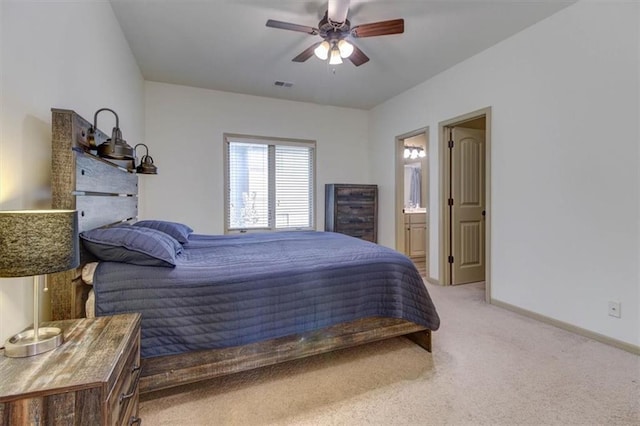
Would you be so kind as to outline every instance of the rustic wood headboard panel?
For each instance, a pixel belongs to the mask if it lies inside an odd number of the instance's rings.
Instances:
[[[96,128],[93,145],[88,139],[89,131],[92,124],[71,110],[52,109],[52,208],[57,209],[74,209],[78,211],[79,232],[137,218],[138,184],[137,175],[126,169],[121,161],[108,161],[91,154],[92,147],[107,139],[106,134]],[[79,269],[49,275],[49,285],[51,292],[52,319],[56,320],[84,317],[84,302],[90,287],[81,282],[81,265]]]

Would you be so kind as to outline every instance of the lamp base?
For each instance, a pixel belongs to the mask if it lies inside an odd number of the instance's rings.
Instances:
[[[35,355],[49,351],[54,349],[62,344],[64,340],[61,329],[54,327],[39,327],[38,332],[38,340],[33,339],[35,338],[34,329],[26,330],[13,336],[6,340],[5,345],[4,355],[8,357],[26,357]]]

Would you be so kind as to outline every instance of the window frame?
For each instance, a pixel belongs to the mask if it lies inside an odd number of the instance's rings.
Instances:
[[[316,230],[317,218],[317,188],[316,179],[317,149],[315,140],[299,139],[250,135],[230,133],[223,133],[223,197],[224,201],[223,224],[224,234],[230,234],[293,231]],[[268,146],[268,166],[270,171],[268,177],[268,195],[270,208],[268,210],[268,226],[259,228],[229,228],[230,203],[229,194],[230,177],[229,172],[229,144],[233,142],[239,143],[262,144]],[[276,228],[275,212],[275,175],[275,149],[276,145],[285,146],[294,146],[312,148],[312,168],[310,176],[312,180],[310,187],[312,200],[310,204],[312,211],[310,217],[311,223],[309,227]]]

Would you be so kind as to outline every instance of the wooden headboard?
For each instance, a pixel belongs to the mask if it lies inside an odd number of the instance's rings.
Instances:
[[[52,209],[74,209],[78,211],[79,227],[80,232],[119,222],[137,218],[138,194],[138,182],[137,175],[126,168],[127,162],[118,160],[108,161],[93,154],[95,147],[107,139],[107,134],[95,128],[93,141],[89,139],[89,130],[92,124],[71,110],[52,109]],[[48,275],[51,300],[52,320],[58,320],[84,317],[85,313],[84,302],[90,287],[81,282],[82,259],[87,259],[81,252],[81,266],[74,270]]]

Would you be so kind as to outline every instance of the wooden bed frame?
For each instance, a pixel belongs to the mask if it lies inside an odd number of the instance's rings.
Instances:
[[[398,336],[406,336],[431,353],[431,331],[422,326],[405,320],[388,318],[367,318],[302,334],[298,334],[237,347],[200,351],[182,354],[143,359],[140,387],[141,393],[145,393],[322,353]],[[91,154],[87,139],[90,123],[71,110],[52,109],[52,206],[56,209],[78,209],[80,231],[91,229],[127,220],[135,220],[137,216],[137,196],[138,188],[137,175],[128,171],[121,162],[110,162]],[[90,287],[81,281],[81,267],[74,270],[50,275],[51,303],[53,320],[80,318],[85,316],[85,304]],[[108,138],[104,133],[96,129],[94,144],[99,144]]]

